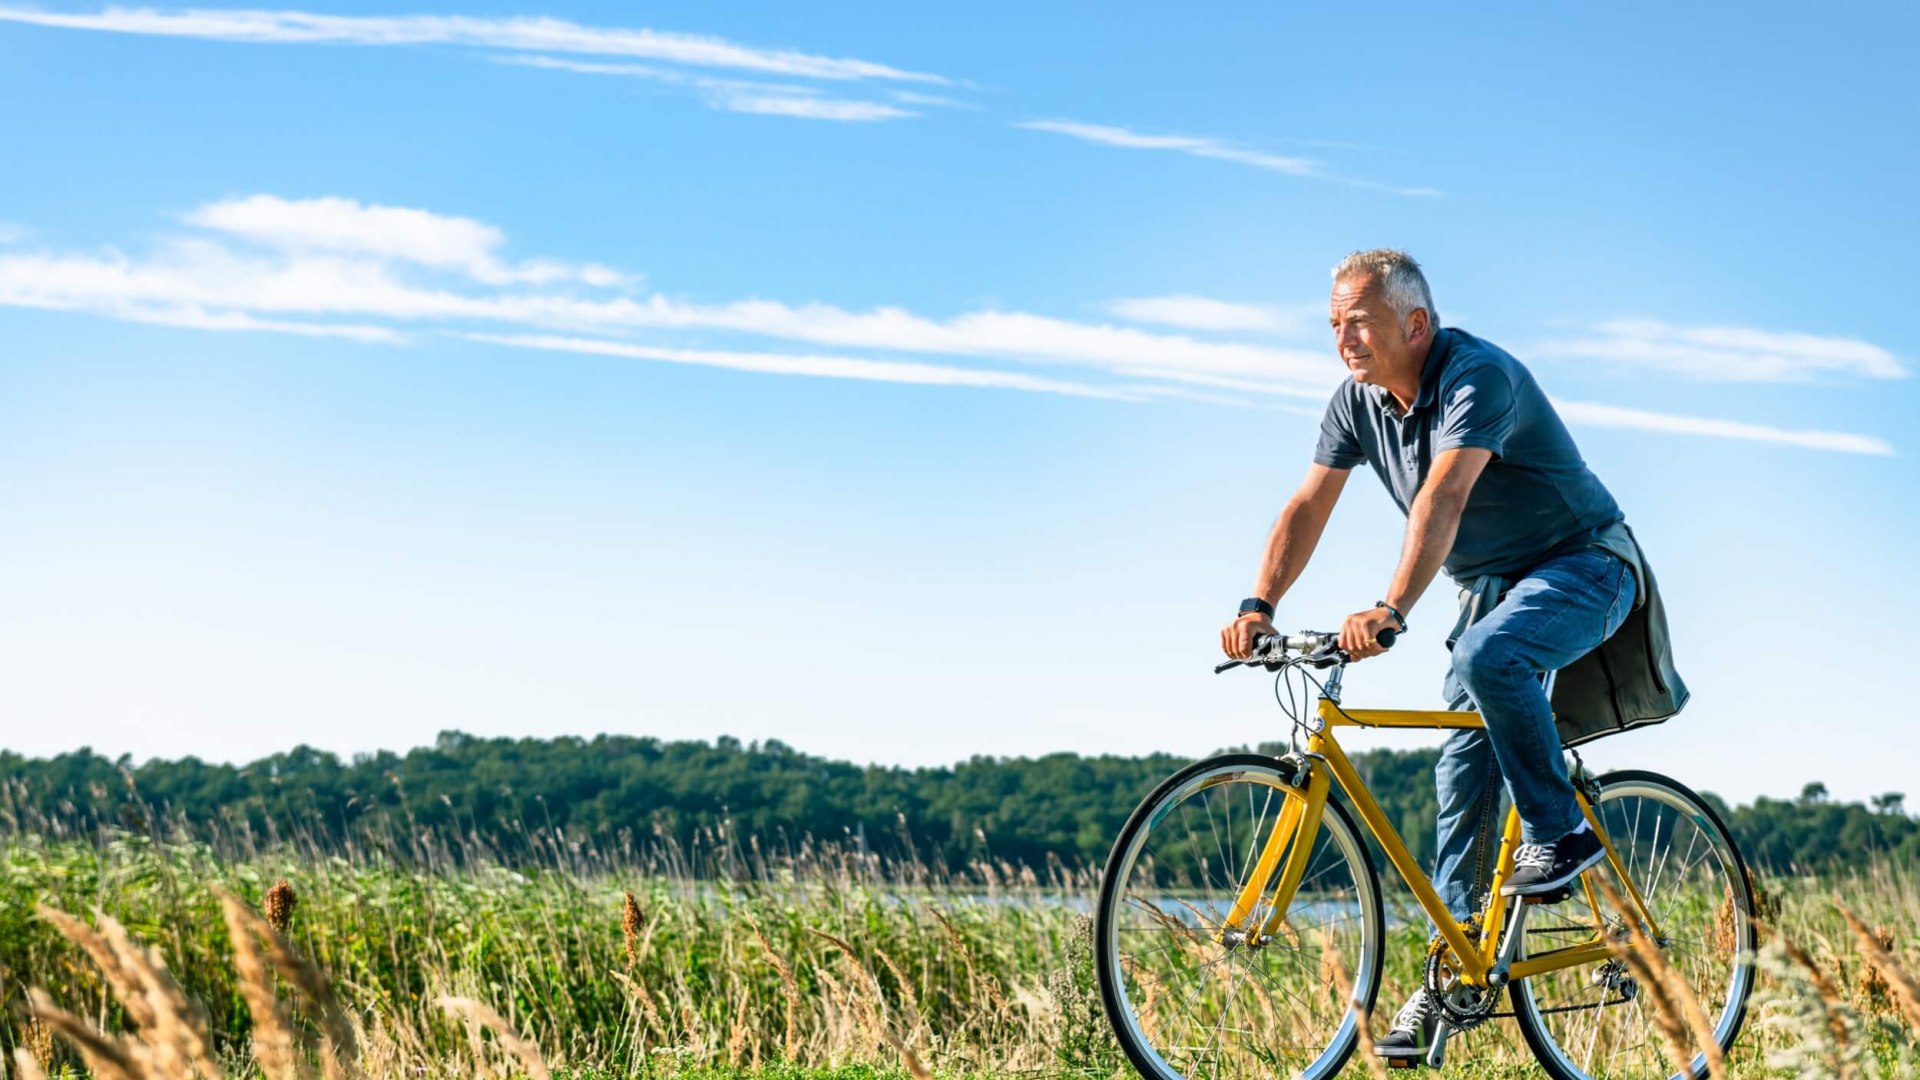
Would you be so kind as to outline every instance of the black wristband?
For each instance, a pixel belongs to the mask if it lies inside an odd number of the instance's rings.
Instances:
[[[1406,633],[1408,629],[1408,624],[1403,614],[1396,608],[1388,602],[1382,600],[1376,602],[1375,607],[1387,610],[1399,624],[1401,633]]]
[[[1267,618],[1271,619],[1275,611],[1274,606],[1263,599],[1256,597],[1249,597],[1241,602],[1238,613],[1243,616],[1248,614],[1257,613]]]

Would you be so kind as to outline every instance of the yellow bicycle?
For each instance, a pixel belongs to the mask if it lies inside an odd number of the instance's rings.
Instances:
[[[1293,750],[1281,757],[1235,752],[1196,762],[1163,781],[1128,818],[1107,862],[1095,916],[1095,966],[1107,1016],[1129,1061],[1148,1080],[1335,1075],[1353,1053],[1381,986],[1388,912],[1356,815],[1410,890],[1421,912],[1401,911],[1395,925],[1423,914],[1438,930],[1416,977],[1439,1001],[1442,1025],[1424,1064],[1440,1066],[1449,1037],[1510,1015],[1545,1072],[1559,1080],[1598,1080],[1705,1075],[1703,1053],[1677,1075],[1666,1058],[1652,998],[1607,944],[1642,930],[1698,998],[1724,1051],[1740,1029],[1755,974],[1752,883],[1733,839],[1712,807],[1676,781],[1642,770],[1590,776],[1575,753],[1570,769],[1583,812],[1605,847],[1607,857],[1561,894],[1518,903],[1500,894],[1521,837],[1518,816],[1509,809],[1485,906],[1465,923],[1454,919],[1335,738],[1340,727],[1458,729],[1484,726],[1477,712],[1347,709],[1340,702],[1347,657],[1329,632],[1264,638],[1245,665],[1276,672],[1276,697],[1294,722]],[[1342,970],[1352,991],[1338,992]]]

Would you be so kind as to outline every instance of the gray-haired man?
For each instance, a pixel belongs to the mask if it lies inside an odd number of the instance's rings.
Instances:
[[[1365,463],[1377,474],[1408,519],[1402,555],[1380,602],[1345,618],[1340,643],[1356,660],[1378,655],[1381,629],[1406,630],[1408,617],[1440,568],[1465,587],[1494,581],[1501,596],[1455,637],[1446,687],[1451,708],[1478,707],[1486,729],[1456,731],[1445,743],[1435,775],[1440,805],[1434,884],[1454,916],[1463,920],[1479,907],[1491,871],[1490,834],[1503,782],[1523,821],[1523,840],[1506,894],[1541,895],[1557,891],[1604,856],[1575,802],[1542,673],[1567,667],[1620,628],[1641,593],[1639,556],[1614,498],[1586,466],[1565,427],[1527,369],[1506,352],[1459,329],[1441,329],[1426,280],[1415,260],[1396,250],[1352,254],[1334,269],[1330,322],[1351,377],[1332,395],[1307,477],[1283,510],[1268,539],[1253,593],[1221,634],[1222,648],[1235,659],[1247,657],[1256,636],[1273,633],[1272,609],[1305,568],[1352,468]],[[1400,1058],[1424,1054],[1438,1014],[1423,989],[1401,1009],[1379,1052]]]

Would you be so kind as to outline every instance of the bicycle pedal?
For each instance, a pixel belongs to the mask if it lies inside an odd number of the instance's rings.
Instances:
[[[1385,1059],[1385,1066],[1391,1070],[1408,1070],[1424,1066],[1424,1059],[1412,1057],[1390,1057]]]
[[[1525,903],[1531,905],[1560,903],[1569,900],[1572,894],[1571,886],[1566,886],[1550,892],[1522,897]]]

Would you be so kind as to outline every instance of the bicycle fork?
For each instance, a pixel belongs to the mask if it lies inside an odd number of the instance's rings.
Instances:
[[[1247,945],[1258,947],[1283,929],[1288,910],[1304,876],[1329,791],[1330,780],[1324,771],[1311,768],[1304,755],[1290,754],[1280,760],[1292,769],[1292,786],[1288,787],[1277,819],[1219,931],[1217,941],[1231,948]],[[1266,899],[1268,912],[1256,928],[1249,924]],[[1270,895],[1266,886],[1273,882]]]

